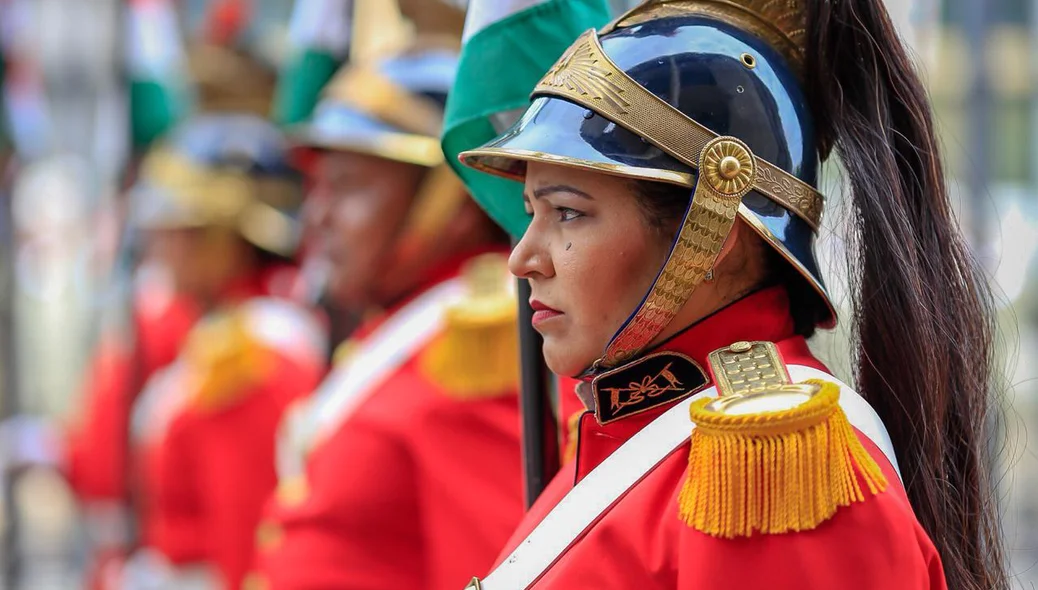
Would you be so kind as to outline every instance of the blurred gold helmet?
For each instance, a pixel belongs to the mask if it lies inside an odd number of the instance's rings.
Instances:
[[[302,194],[300,176],[288,162],[286,141],[276,127],[252,114],[234,113],[198,115],[175,129],[145,157],[137,184],[132,191],[132,221],[140,229],[223,227],[234,229],[245,239],[263,250],[286,257],[295,253],[300,237],[298,214]]]

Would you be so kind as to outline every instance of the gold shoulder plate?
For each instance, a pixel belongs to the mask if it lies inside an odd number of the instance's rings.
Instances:
[[[715,380],[719,396],[725,396],[740,393],[765,390],[771,387],[791,383],[784,364],[774,343],[761,341],[749,342],[741,341],[710,353],[708,360]]]
[[[465,267],[462,275],[467,287],[467,296],[446,311],[444,332],[421,356],[420,365],[425,375],[453,396],[461,398],[478,398],[514,392],[518,385],[518,344],[516,299],[512,289],[505,256],[500,254],[485,254],[472,259]]]
[[[188,337],[184,351],[184,360],[194,386],[194,406],[206,410],[217,410],[235,403],[250,386],[262,380],[269,368],[268,350],[249,332],[243,313],[231,312],[206,319],[194,327]]]
[[[719,397],[698,400],[690,407],[690,417],[695,426],[692,436],[689,476],[679,497],[680,518],[693,528],[710,535],[729,538],[812,530],[833,516],[838,508],[862,501],[884,490],[888,484],[879,467],[862,445],[839,404],[840,386],[819,379],[793,384],[774,344],[766,342],[739,342],[710,354],[709,360],[716,379]]]

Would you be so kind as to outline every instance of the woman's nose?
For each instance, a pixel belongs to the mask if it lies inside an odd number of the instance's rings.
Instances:
[[[531,226],[513,250],[508,261],[509,271],[518,278],[548,278],[554,275],[551,259],[543,243],[535,229]]]

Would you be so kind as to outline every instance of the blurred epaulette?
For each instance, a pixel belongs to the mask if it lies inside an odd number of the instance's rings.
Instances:
[[[453,397],[464,399],[482,398],[514,393],[518,386],[518,344],[516,299],[510,287],[505,256],[497,254],[485,254],[470,261],[462,272],[468,291],[465,297],[446,311],[444,332],[422,355],[420,362],[424,374]]]
[[[191,374],[192,390],[191,404],[199,410],[216,411],[233,405],[249,393],[267,374],[271,365],[268,350],[258,338],[250,331],[244,314],[239,311],[222,313],[199,322],[189,335],[184,354],[186,365]]]
[[[696,426],[692,434],[688,478],[679,497],[680,518],[695,530],[717,537],[731,538],[812,530],[831,518],[839,508],[864,501],[884,490],[888,484],[877,463],[864,448],[839,403],[840,386],[821,379],[792,384],[775,344],[768,342],[738,342],[710,354],[709,358],[719,397],[698,399],[690,408],[690,418]]]

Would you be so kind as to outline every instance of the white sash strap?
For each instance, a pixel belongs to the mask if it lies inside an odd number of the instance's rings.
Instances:
[[[316,400],[314,419],[315,433],[320,437],[334,431],[352,412],[367,393],[372,391],[401,366],[412,357],[442,329],[445,310],[464,295],[465,287],[460,279],[452,279],[434,287],[397,312],[378,330],[366,339],[362,349],[345,362],[342,368],[343,377],[336,390],[320,393]]]
[[[307,403],[300,408],[287,414],[279,434],[277,449],[277,468],[281,480],[303,474],[306,454],[314,445],[336,431],[372,392],[442,330],[445,310],[464,295],[465,287],[461,279],[452,279],[433,287],[396,312],[360,344],[360,349],[332,371]]]
[[[478,586],[483,590],[524,590],[537,580],[595,520],[659,463],[687,441],[695,425],[689,421],[688,410],[694,400],[717,395],[715,386],[678,403],[632,437],[578,483],[500,565]],[[898,468],[889,436],[879,417],[863,398],[848,386],[829,374],[806,366],[790,365],[786,367],[794,383],[811,379],[823,379],[841,386],[840,403],[850,423],[876,444],[894,468]]]

